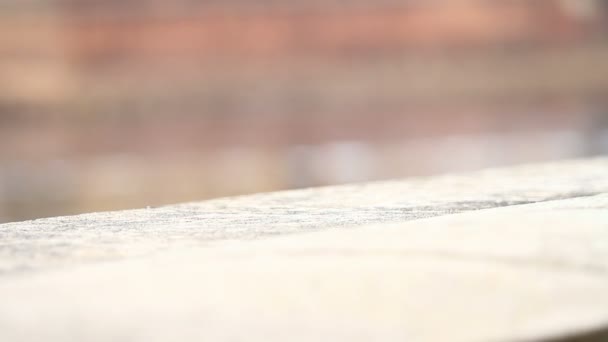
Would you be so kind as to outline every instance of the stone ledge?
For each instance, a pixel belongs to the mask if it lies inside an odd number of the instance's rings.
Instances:
[[[82,215],[0,225],[0,265],[4,273],[0,277],[0,339],[9,341],[68,340],[160,341],[165,340],[305,340],[520,341],[537,339],[606,337],[602,329],[608,327],[608,180],[608,159],[595,159],[482,171],[468,174],[264,194],[151,209]]]

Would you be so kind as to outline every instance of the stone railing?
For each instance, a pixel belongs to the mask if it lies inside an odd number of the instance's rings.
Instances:
[[[602,341],[608,338],[608,158],[593,159],[480,171],[476,173],[272,193],[155,208],[44,219],[0,225],[0,341],[292,341],[296,340],[351,341],[526,341],[531,340]]]

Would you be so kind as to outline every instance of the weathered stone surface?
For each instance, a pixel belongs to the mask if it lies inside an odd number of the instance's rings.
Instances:
[[[171,248],[189,246],[203,246],[218,240],[246,240],[289,233],[316,231],[331,228],[347,228],[369,224],[397,222],[481,209],[591,195],[608,191],[608,157],[590,160],[562,162],[483,171],[467,174],[361,184],[263,194],[157,208],[53,218],[0,225],[0,274],[35,269],[66,266],[92,261],[110,260],[145,255]]]
[[[2,250],[17,244],[20,248],[2,254],[5,272],[0,278],[0,340],[10,341],[76,340],[81,341],[241,340],[266,341],[300,340],[353,341],[387,340],[406,341],[517,341],[573,336],[608,327],[608,165],[605,159],[480,172],[476,174],[279,193],[146,210],[96,214],[2,225]],[[608,337],[608,332],[589,336],[598,340]],[[90,250],[103,252],[92,257],[81,254]],[[269,235],[314,230],[308,234]],[[43,244],[53,231],[55,242]],[[15,265],[30,269],[21,273]],[[112,233],[95,231],[109,228]]]

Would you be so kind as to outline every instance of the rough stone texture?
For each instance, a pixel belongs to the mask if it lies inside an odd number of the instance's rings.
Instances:
[[[87,214],[75,216],[51,218],[0,225],[0,274],[42,268],[67,266],[84,262],[118,259],[128,257],[148,255],[157,251],[183,246],[204,246],[219,240],[246,240],[289,233],[307,232],[335,228],[348,228],[369,224],[397,222],[474,210],[592,195],[608,191],[608,157],[590,160],[562,162],[483,171],[467,174],[361,184],[263,194],[148,209]]]
[[[93,214],[0,225],[0,261],[4,273],[0,277],[0,341],[93,341],[233,340],[273,341],[296,340],[355,341],[385,340],[406,341],[514,341],[566,337],[597,331],[580,339],[608,339],[608,162],[607,158],[484,171],[471,174],[265,194],[144,210]],[[299,232],[311,233],[271,236]]]

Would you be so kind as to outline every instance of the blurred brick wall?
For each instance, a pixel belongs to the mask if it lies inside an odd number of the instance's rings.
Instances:
[[[424,174],[520,162],[587,155],[608,150],[605,136],[608,80],[601,71],[608,69],[607,2],[589,0],[279,1],[52,0],[13,0],[0,8],[0,192],[0,221],[104,209],[134,207],[275,189]]]
[[[402,5],[386,5],[371,3],[347,6],[290,3],[286,4],[232,3],[209,5],[194,5],[177,1],[172,4],[125,13],[122,5],[110,6],[103,11],[82,7],[66,11],[74,57],[81,63],[124,61],[168,61],[176,59],[193,59],[200,61],[229,57],[246,61],[252,59],[299,58],[312,55],[332,56],[357,53],[363,56],[400,53],[409,49],[437,49],[529,43],[571,42],[585,34],[586,25],[556,1],[473,1],[419,2]]]

